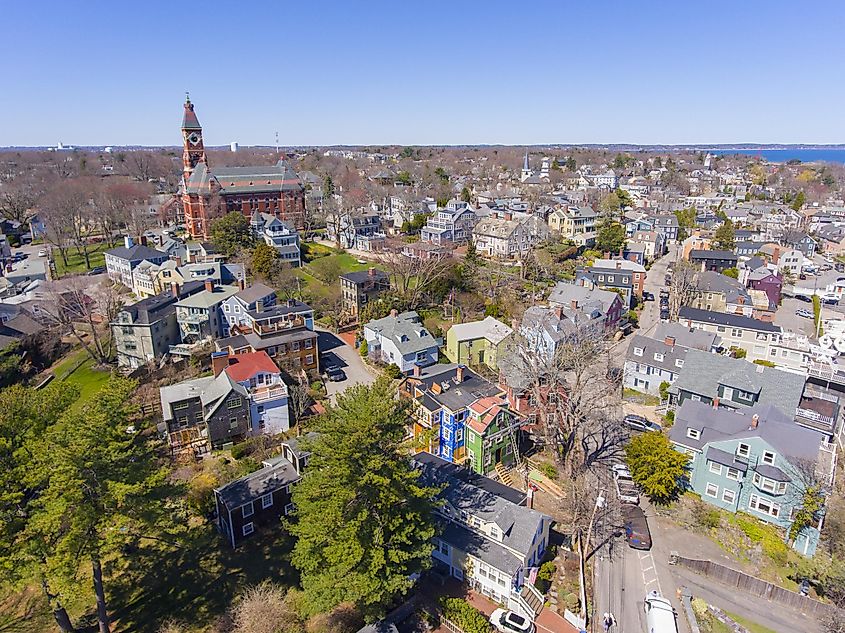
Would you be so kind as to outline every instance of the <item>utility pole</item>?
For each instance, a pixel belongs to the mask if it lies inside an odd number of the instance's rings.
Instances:
[[[587,600],[586,591],[586,556],[589,551],[590,543],[595,521],[597,510],[604,507],[605,501],[604,495],[605,491],[603,487],[597,496],[588,527],[585,535],[583,530],[579,531],[579,568],[580,588],[581,618],[586,625],[588,618]]]

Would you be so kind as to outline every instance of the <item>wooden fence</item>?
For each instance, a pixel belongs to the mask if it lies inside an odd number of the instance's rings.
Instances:
[[[747,574],[708,560],[688,559],[673,552],[670,556],[670,564],[676,564],[702,575],[715,579],[724,584],[770,601],[785,605],[798,610],[803,613],[818,616],[823,616],[831,612],[834,607],[830,605],[794,592]]]

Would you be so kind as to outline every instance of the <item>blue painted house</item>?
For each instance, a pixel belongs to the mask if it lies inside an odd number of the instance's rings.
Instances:
[[[677,411],[670,437],[675,449],[690,456],[689,487],[706,502],[730,512],[742,512],[783,529],[786,541],[796,510],[801,507],[804,492],[808,486],[819,484],[828,490],[832,487],[836,458],[836,445],[819,432],[796,424],[793,419],[772,405],[758,405],[742,411],[715,408],[702,402],[687,400]],[[803,528],[791,545],[805,556],[812,556],[816,549],[824,519],[823,509],[810,525]]]

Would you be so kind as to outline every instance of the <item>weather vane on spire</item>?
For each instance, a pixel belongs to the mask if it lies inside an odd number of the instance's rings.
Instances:
[[[189,91],[185,91],[186,97],[186,103],[190,103]]]

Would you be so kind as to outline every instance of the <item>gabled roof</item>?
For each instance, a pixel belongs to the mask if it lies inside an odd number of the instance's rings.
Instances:
[[[271,295],[275,296],[275,290],[264,284],[259,282],[254,284],[239,291],[234,296],[246,305],[252,304],[259,300]]]
[[[168,254],[149,247],[142,244],[136,244],[129,248],[122,246],[108,250],[105,254],[113,257],[131,261],[154,260],[169,259]]]
[[[455,336],[457,341],[464,341],[484,338],[496,346],[513,333],[513,329],[491,316],[487,316],[481,321],[477,321],[453,325],[449,330]]]
[[[252,501],[256,501],[263,496],[274,492],[299,480],[300,476],[292,464],[283,458],[274,458],[272,465],[265,465],[260,469],[231,482],[216,490],[218,497],[230,512]]]
[[[690,260],[697,259],[716,259],[735,260],[739,257],[733,251],[717,250],[694,249],[690,251]]]
[[[403,356],[409,354],[427,350],[437,346],[436,340],[420,322],[419,315],[414,311],[401,313],[396,316],[389,316],[371,321],[365,325],[365,331],[370,330],[378,336],[391,340]]]
[[[232,380],[239,383],[247,381],[257,374],[262,372],[273,374],[279,374],[280,370],[270,357],[265,351],[256,351],[258,352],[243,353],[230,356],[228,360],[229,364],[224,370]]]
[[[749,317],[733,314],[724,313],[684,306],[679,309],[679,320],[686,319],[690,321],[713,324],[721,326],[746,329],[770,333],[779,333],[782,331],[780,326]]]

